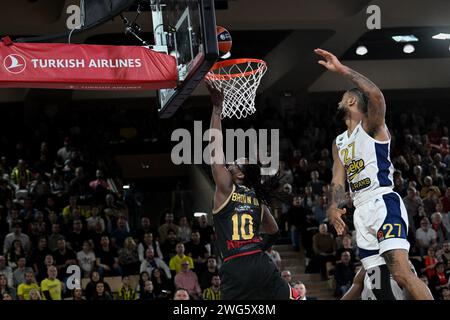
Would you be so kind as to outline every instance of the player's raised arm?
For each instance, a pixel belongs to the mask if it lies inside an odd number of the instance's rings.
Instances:
[[[344,295],[340,300],[359,300],[361,299],[361,295],[363,291],[364,287],[364,280],[366,272],[364,268],[362,266],[355,276],[353,280],[352,286],[350,288]]]
[[[214,152],[217,152],[211,162],[213,178],[216,185],[215,200],[215,204],[219,205],[223,203],[232,191],[232,185],[233,185],[231,173],[227,169],[225,163],[225,157],[223,151],[223,140],[222,135],[211,135],[211,139],[210,143],[214,143],[215,147]],[[213,106],[211,118],[210,128],[222,132],[221,120],[221,116],[223,101],[223,92],[222,92],[206,83],[206,87],[210,93]]]
[[[271,214],[269,209],[266,205],[262,204],[262,228],[264,232],[262,235],[263,241],[263,250],[267,250],[270,247],[275,244],[276,240],[279,238],[279,229],[274,217]]]
[[[336,143],[334,140],[332,147],[333,163],[333,176],[331,184],[330,197],[330,205],[328,209],[328,218],[335,228],[339,236],[344,232],[345,224],[341,218],[341,216],[346,213],[346,209],[339,209],[339,205],[345,201],[345,177],[346,179],[345,169],[341,162],[339,158]]]
[[[384,127],[385,121],[386,106],[384,97],[381,91],[373,82],[363,75],[352,69],[344,65],[330,52],[320,49],[316,49],[315,53],[323,57],[325,59],[318,62],[330,71],[339,73],[348,79],[364,93],[368,99],[368,126],[370,131],[377,131],[379,128]]]

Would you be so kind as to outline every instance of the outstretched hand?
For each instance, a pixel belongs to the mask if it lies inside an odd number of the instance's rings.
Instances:
[[[326,60],[320,60],[317,62],[329,70],[333,72],[339,72],[343,71],[344,67],[344,66],[335,55],[325,50],[319,48],[314,50],[314,52],[325,59]]]
[[[218,89],[206,81],[205,82],[206,86],[210,94],[212,103],[215,108],[222,108],[224,98],[224,94],[223,89]]]
[[[331,223],[334,227],[335,228],[338,235],[338,236],[342,235],[344,231],[346,226],[344,221],[342,220],[341,216],[345,214],[346,213],[346,209],[345,208],[341,209],[337,208],[330,208],[328,211],[328,217]]]

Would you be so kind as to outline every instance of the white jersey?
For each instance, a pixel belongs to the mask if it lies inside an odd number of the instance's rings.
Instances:
[[[356,207],[376,195],[391,192],[394,186],[393,179],[394,168],[390,160],[390,140],[384,142],[373,139],[363,128],[361,121],[349,136],[347,131],[338,136],[335,141],[340,160],[345,168],[352,198]]]

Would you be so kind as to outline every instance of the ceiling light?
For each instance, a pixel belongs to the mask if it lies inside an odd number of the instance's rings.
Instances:
[[[397,42],[416,42],[420,40],[415,36],[413,35],[398,35],[396,36],[392,36],[392,39]]]
[[[415,51],[415,47],[411,44],[406,44],[403,49],[403,52],[409,54],[414,52]]]
[[[433,36],[432,38],[438,40],[449,40],[450,38],[450,34],[446,33],[440,33],[438,34]]]
[[[364,46],[359,46],[356,50],[356,54],[362,56],[366,55],[368,53],[368,49]]]
[[[128,185],[123,185],[123,189],[126,190],[130,189],[130,186]]]

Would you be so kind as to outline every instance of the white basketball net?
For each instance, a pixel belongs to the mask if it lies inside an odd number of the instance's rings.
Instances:
[[[216,89],[223,90],[224,94],[224,99],[221,118],[227,117],[231,118],[235,116],[238,119],[244,118],[256,112],[255,104],[256,92],[262,78],[267,70],[267,66],[265,62],[261,60],[251,59],[239,59],[237,63],[221,67],[219,62],[218,67],[213,67],[206,76],[205,80]]]

